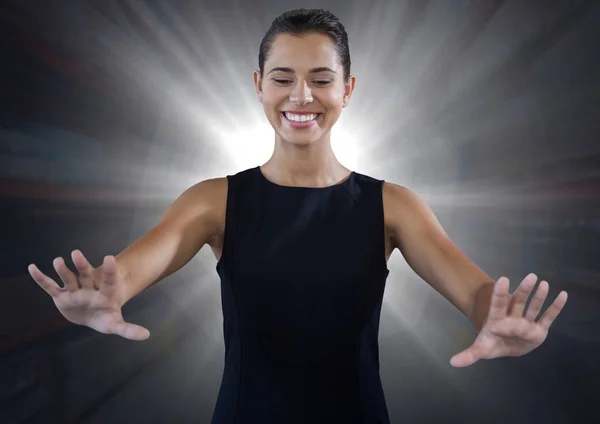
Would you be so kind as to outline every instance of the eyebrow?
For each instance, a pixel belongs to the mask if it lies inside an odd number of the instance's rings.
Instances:
[[[287,67],[276,67],[272,69],[266,74],[270,74],[274,72],[295,73],[294,69]],[[335,74],[337,73],[332,69],[327,67],[318,67],[314,68],[310,68],[309,73],[330,72],[331,72]]]

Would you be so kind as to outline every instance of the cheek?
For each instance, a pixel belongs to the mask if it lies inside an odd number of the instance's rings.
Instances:
[[[325,96],[320,99],[321,103],[328,112],[336,115],[340,113],[343,107],[343,97],[339,96],[337,92],[335,93],[331,93]]]
[[[284,104],[286,99],[285,95],[274,95],[272,92],[268,95],[264,95],[262,101],[264,109],[267,114],[277,114],[279,109],[280,109],[282,104]]]
[[[337,86],[335,87],[331,87],[331,89],[322,91],[319,96],[319,98],[323,105],[330,109],[337,109],[343,107],[344,95],[344,91]]]
[[[264,110],[267,115],[268,116],[276,114],[278,107],[278,103],[272,98],[263,96],[262,102]]]

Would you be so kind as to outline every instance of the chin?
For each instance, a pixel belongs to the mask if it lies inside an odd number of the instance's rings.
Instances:
[[[298,145],[309,145],[314,143],[318,141],[319,137],[317,137],[295,136],[288,136],[282,139],[291,144]]]
[[[292,134],[280,133],[281,139],[287,143],[299,146],[305,146],[310,145],[319,141],[323,137],[316,135],[302,135]]]

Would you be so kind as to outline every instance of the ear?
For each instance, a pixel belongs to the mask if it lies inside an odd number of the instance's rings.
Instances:
[[[258,98],[261,103],[262,103],[262,79],[259,71],[254,71],[253,76],[253,78]]]
[[[356,78],[355,75],[350,75],[347,82],[345,84],[344,90],[343,105],[344,109],[348,105],[351,97],[354,91],[356,82]]]

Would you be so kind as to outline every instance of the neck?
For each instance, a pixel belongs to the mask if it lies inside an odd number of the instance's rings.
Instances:
[[[315,187],[332,185],[346,178],[350,171],[337,160],[331,147],[329,134],[322,139],[308,145],[297,145],[284,141],[278,136],[276,137],[275,146],[272,156],[261,168],[263,172],[275,182],[286,185],[309,186]]]

